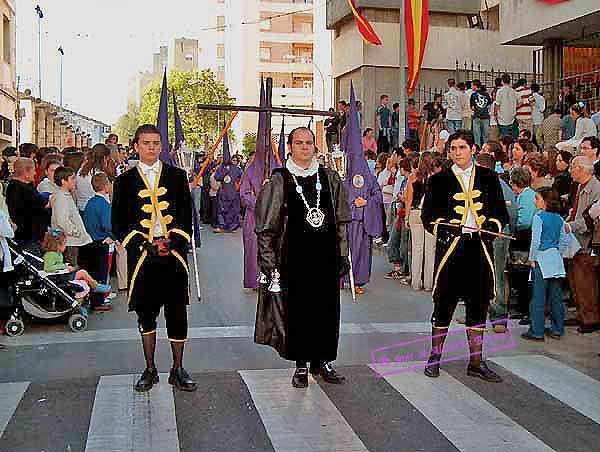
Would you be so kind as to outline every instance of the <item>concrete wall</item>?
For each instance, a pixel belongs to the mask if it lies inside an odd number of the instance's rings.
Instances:
[[[6,0],[0,0],[0,105],[0,114],[12,121],[12,135],[4,134],[0,129],[0,150],[9,145],[14,145],[16,142],[16,129],[17,127],[15,114],[16,108],[16,39],[15,16],[15,6],[12,2],[8,3]],[[4,54],[3,29],[3,19],[5,15],[9,21],[9,30],[10,42],[6,44],[8,47],[8,59],[6,59]]]
[[[568,22],[589,14],[600,11],[600,0],[570,0],[555,4],[550,4],[540,1],[502,0],[500,5],[501,23],[501,41],[506,43],[551,27]]]

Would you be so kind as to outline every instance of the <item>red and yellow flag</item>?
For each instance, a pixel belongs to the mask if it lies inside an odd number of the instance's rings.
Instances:
[[[358,27],[358,29],[361,35],[366,42],[375,45],[381,45],[382,42],[375,31],[371,25],[359,12],[356,8],[354,4],[354,0],[348,0],[349,5],[351,9]]]
[[[408,75],[407,92],[410,94],[415,90],[422,63],[427,41],[429,24],[428,0],[405,0],[405,18],[406,38],[408,62]]]

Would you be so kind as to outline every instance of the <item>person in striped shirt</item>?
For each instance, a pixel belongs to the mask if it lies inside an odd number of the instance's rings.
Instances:
[[[517,93],[517,104],[516,117],[519,126],[519,130],[529,130],[533,132],[532,107],[536,102],[531,89],[527,85],[527,81],[524,79],[519,79],[516,84],[515,89]]]

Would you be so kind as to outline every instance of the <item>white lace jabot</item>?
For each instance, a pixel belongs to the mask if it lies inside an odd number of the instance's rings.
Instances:
[[[308,177],[316,174],[319,168],[319,164],[318,160],[314,157],[310,166],[306,169],[302,168],[293,162],[292,158],[288,158],[286,161],[286,168],[293,174],[298,177]]]

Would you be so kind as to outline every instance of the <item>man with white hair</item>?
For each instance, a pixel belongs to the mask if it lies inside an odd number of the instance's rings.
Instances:
[[[591,254],[591,242],[593,231],[593,221],[590,216],[590,209],[600,198],[600,182],[594,175],[594,167],[591,158],[580,156],[571,160],[570,173],[573,179],[579,186],[574,204],[569,214],[565,228],[567,232],[573,232],[581,246],[580,250],[569,262],[568,276],[575,303],[577,308],[577,318],[581,325],[576,330],[580,333],[589,333],[600,329],[600,313],[598,301],[599,291],[598,279],[596,275],[596,268],[599,262],[599,257]]]

